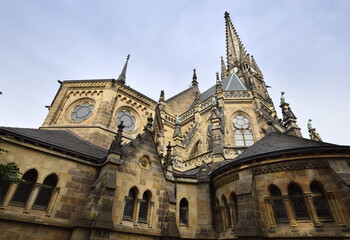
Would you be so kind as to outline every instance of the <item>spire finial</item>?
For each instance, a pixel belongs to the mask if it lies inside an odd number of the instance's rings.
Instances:
[[[198,86],[197,75],[196,74],[196,70],[194,67],[193,71],[193,75],[192,86]]]
[[[117,80],[119,82],[123,84],[125,84],[126,78],[126,73],[128,62],[130,58],[130,54],[128,54],[127,57],[125,64],[122,71]]]
[[[246,59],[246,51],[237,33],[235,28],[232,23],[228,12],[225,12],[226,35],[226,42],[227,64],[227,71],[230,72],[236,67],[239,68],[241,63],[242,63],[247,60]]]

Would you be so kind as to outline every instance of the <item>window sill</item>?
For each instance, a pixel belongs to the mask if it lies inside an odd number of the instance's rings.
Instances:
[[[182,227],[189,227],[189,225],[187,224],[180,223],[179,226]]]

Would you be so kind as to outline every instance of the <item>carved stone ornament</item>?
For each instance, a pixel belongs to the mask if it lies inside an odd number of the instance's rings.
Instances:
[[[139,164],[138,164],[140,168],[147,170],[151,169],[150,168],[150,161],[148,157],[147,156],[143,156],[139,161]]]

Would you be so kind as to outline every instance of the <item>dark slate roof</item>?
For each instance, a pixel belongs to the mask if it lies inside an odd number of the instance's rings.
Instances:
[[[82,139],[73,133],[67,130],[48,130],[42,129],[20,128],[4,127],[0,127],[0,132],[3,134],[7,134],[9,135],[38,143],[43,146],[52,147],[64,151],[96,161],[101,162],[103,158],[107,156],[107,150],[94,145]]]
[[[247,90],[247,89],[239,78],[235,73],[232,73],[221,81],[223,91],[242,91]],[[214,85],[204,92],[200,94],[199,100],[202,102],[204,101],[215,94],[216,90],[216,85]],[[194,103],[190,106],[190,110],[193,106],[194,108]]]
[[[344,149],[350,151],[350,146],[343,146],[322,142],[314,141],[285,134],[278,132],[271,132],[264,137],[234,159],[232,160],[226,160],[219,165],[217,167],[211,174],[226,168],[232,166],[255,159],[283,154],[301,152],[311,151],[316,150],[318,151],[323,150],[337,150]]]

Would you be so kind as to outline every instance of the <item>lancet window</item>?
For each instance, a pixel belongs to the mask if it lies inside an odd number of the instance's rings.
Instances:
[[[180,202],[180,206],[179,219],[179,224],[182,225],[188,225],[188,218],[189,206],[188,202],[186,198],[182,198]]]
[[[40,190],[34,203],[33,207],[41,209],[46,210],[48,206],[52,196],[55,188],[57,184],[57,176],[56,174],[52,174],[48,176],[47,176],[44,181],[40,188]]]
[[[273,207],[276,222],[284,222],[289,221],[285,206],[280,189],[276,186],[275,185],[271,185],[269,189],[270,191],[271,202]]]
[[[125,204],[124,208],[123,219],[128,220],[132,220],[133,218],[133,216],[135,205],[137,195],[137,191],[135,188],[131,188],[128,194],[125,199]]]
[[[30,169],[32,170],[29,170],[24,174],[22,178],[24,181],[19,183],[19,184],[13,197],[11,201],[11,203],[16,205],[25,206],[28,200],[36,182],[37,181],[38,173],[35,169]]]
[[[288,187],[288,194],[295,214],[296,220],[301,220],[310,219],[309,215],[305,202],[302,190],[300,188],[297,184],[293,183],[291,183]]]
[[[317,214],[320,220],[327,220],[332,219],[331,213],[330,212],[329,207],[326,200],[324,192],[321,185],[318,183],[314,181],[315,182],[312,182],[310,186],[311,194],[314,206]]]
[[[146,191],[143,195],[142,199],[140,201],[140,206],[138,220],[140,222],[147,223],[148,215],[150,204],[151,193],[148,191]]]

